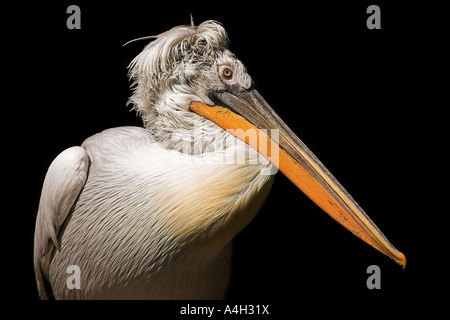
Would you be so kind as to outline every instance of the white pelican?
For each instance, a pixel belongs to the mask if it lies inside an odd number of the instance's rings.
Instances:
[[[253,218],[263,203],[272,185],[273,177],[269,172],[277,167],[322,209],[357,236],[405,267],[406,257],[394,248],[358,205],[330,173],[276,114],[254,88],[253,82],[242,63],[228,50],[227,34],[219,22],[207,21],[197,26],[178,26],[155,37],[129,65],[129,74],[133,81],[133,93],[129,101],[143,118],[145,128],[125,127],[109,129],[90,137],[81,145],[64,150],[50,165],[43,186],[36,222],[34,252],[34,265],[40,298],[73,299],[219,299],[224,297],[230,276],[231,241]],[[253,128],[260,135],[263,129],[277,129],[265,143],[244,136],[242,131]],[[66,285],[72,266],[79,267],[79,289]],[[280,151],[268,154],[267,146],[273,146],[276,141]]]

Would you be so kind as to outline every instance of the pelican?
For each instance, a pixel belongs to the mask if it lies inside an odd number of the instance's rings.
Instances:
[[[349,194],[314,155],[287,126],[254,88],[254,83],[243,64],[228,48],[228,36],[222,25],[214,21],[206,21],[198,25],[177,26],[157,36],[129,64],[132,93],[129,102],[143,119],[144,127],[122,127],[109,129],[89,137],[81,145],[69,148],[58,155],[50,165],[43,184],[36,222],[34,244],[34,267],[40,299],[221,299],[225,295],[230,276],[232,239],[254,218],[271,189],[275,171],[279,170],[323,210],[358,237],[404,267],[407,259],[386,238]],[[74,265],[79,269],[79,286],[74,288],[67,284]]]

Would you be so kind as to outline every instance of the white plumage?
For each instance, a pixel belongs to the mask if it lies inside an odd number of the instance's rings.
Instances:
[[[267,103],[253,87],[253,82],[242,64],[227,48],[227,36],[222,26],[212,21],[207,21],[198,26],[179,26],[159,35],[131,62],[129,74],[133,82],[133,93],[129,101],[142,117],[145,128],[127,127],[106,130],[89,138],[79,147],[70,148],[60,154],[49,167],[44,183],[36,223],[34,257],[35,272],[40,296],[46,298],[53,296],[58,299],[216,299],[224,297],[230,274],[231,240],[256,214],[270,190],[274,165],[323,210],[355,235],[404,267],[407,258],[393,246],[351,196]],[[67,267],[77,265],[81,273],[79,290],[67,285]],[[261,139],[246,139],[243,128],[248,128]],[[277,131],[269,138],[261,133],[267,129]],[[276,145],[274,154],[267,152],[269,145],[265,142]],[[231,132],[223,129],[242,129]]]
[[[187,110],[191,101],[212,102],[208,97],[208,90],[224,88],[216,70],[223,64],[234,65],[236,80],[243,87],[250,87],[251,80],[242,64],[227,49],[226,31],[217,23],[208,21],[198,26],[180,26],[160,35],[137,56],[130,65],[130,76],[134,81],[134,92],[130,101],[143,118],[146,128],[126,127],[106,130],[89,138],[79,147],[70,148],[57,157],[48,170],[43,187],[36,225],[34,259],[39,294],[43,299],[53,295],[58,299],[200,299],[223,298],[229,279],[231,240],[256,214],[268,193],[272,181],[271,176],[261,174],[261,170],[269,168],[272,164],[257,152],[208,120]],[[65,285],[69,275],[65,272],[70,264],[79,266],[81,273],[81,289],[70,289]],[[223,159],[240,159],[231,163]]]

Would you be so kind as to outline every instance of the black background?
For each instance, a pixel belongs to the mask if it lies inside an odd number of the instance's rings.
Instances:
[[[140,41],[121,47],[125,42],[138,37],[158,34],[180,24],[189,24],[191,13],[196,24],[213,18],[223,24],[230,38],[230,48],[246,66],[260,93],[343,185],[396,247],[406,255],[408,264],[405,270],[355,237],[327,216],[283,176],[278,173],[271,193],[257,217],[235,240],[232,278],[227,299],[242,304],[270,304],[273,318],[282,314],[300,315],[310,309],[320,315],[330,311],[348,316],[389,312],[399,315],[422,306],[431,312],[441,305],[434,296],[447,275],[439,265],[446,252],[433,249],[443,244],[444,234],[435,231],[446,211],[433,208],[435,202],[440,202],[439,187],[431,181],[438,163],[440,149],[435,147],[436,139],[428,138],[442,136],[438,123],[440,116],[433,108],[444,105],[435,99],[441,83],[425,88],[436,79],[432,72],[439,71],[444,39],[438,35],[440,19],[434,18],[442,8],[408,3],[394,5],[385,1],[323,2],[260,2],[250,5],[239,2],[174,3],[168,1],[160,3],[127,1],[122,4],[111,2],[98,3],[61,1],[54,4],[25,5],[20,9],[11,29],[27,24],[27,31],[17,37],[22,45],[13,64],[21,60],[20,83],[15,81],[14,106],[19,106],[10,118],[27,134],[24,138],[16,137],[24,162],[21,166],[16,211],[20,227],[20,255],[10,267],[20,272],[22,281],[11,289],[37,308],[76,309],[73,305],[38,303],[32,263],[33,232],[40,192],[47,168],[55,156],[66,148],[80,144],[89,136],[107,128],[126,125],[142,125],[140,119],[125,105],[130,93],[126,67],[148,42]],[[375,3],[381,7],[381,30],[368,30],[366,7]],[[381,290],[370,290],[366,288],[367,268],[370,264],[381,267]],[[72,3],[81,7],[81,30],[68,30],[66,9]],[[160,308],[172,316],[179,312],[179,304],[135,303],[133,309]]]

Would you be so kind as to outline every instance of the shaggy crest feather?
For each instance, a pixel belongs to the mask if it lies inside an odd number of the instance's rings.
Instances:
[[[139,55],[134,58],[129,66],[129,75],[132,85],[133,93],[128,102],[141,116],[147,130],[166,148],[173,149],[187,153],[196,154],[207,151],[213,151],[221,148],[231,141],[228,134],[207,120],[187,111],[192,100],[212,104],[208,96],[211,89],[221,89],[223,84],[217,74],[218,65],[227,63],[233,65],[245,83],[251,83],[251,79],[241,62],[228,50],[228,39],[225,29],[216,21],[207,21],[197,26],[178,26],[155,37],[155,40],[148,44]],[[195,128],[201,128],[202,135],[198,137],[193,134]],[[191,146],[198,145],[198,139],[202,140],[201,149],[195,150]]]
[[[170,80],[174,81],[173,77],[185,77],[188,82],[188,76],[185,72],[177,74],[180,65],[189,63],[194,65],[194,67],[201,67],[202,64],[213,64],[218,52],[227,49],[228,45],[228,40],[226,32],[222,26],[218,23],[213,21],[207,21],[197,26],[177,26],[157,36],[155,40],[146,46],[140,54],[133,59],[129,66],[129,77],[135,81],[132,84],[134,91],[128,102],[134,104],[134,109],[145,116],[154,114],[153,107],[159,103],[161,93],[170,86]],[[167,84],[161,88],[161,83]],[[178,80],[182,82],[183,78]]]

